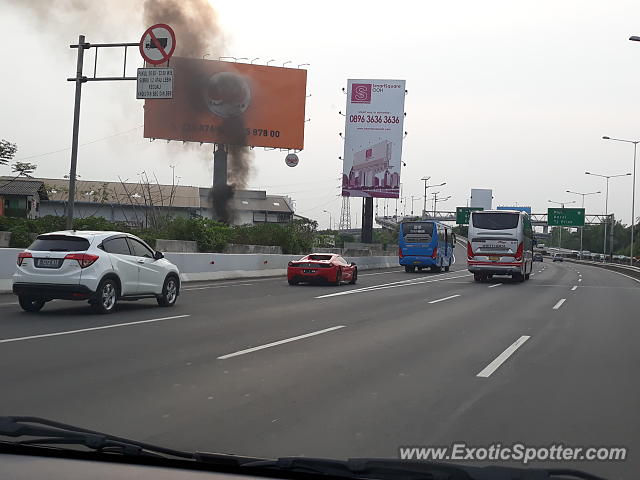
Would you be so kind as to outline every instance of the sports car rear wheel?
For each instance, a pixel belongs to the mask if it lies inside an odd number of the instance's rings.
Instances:
[[[353,285],[354,284],[356,284],[358,275],[358,271],[355,267],[351,281],[349,283]]]
[[[334,282],[333,281],[333,285],[339,286],[341,284],[342,280],[342,272],[340,268],[338,268],[336,274],[336,278]]]

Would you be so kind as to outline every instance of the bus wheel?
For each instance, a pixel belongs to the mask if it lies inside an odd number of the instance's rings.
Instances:
[[[415,272],[415,266],[405,266],[405,272],[410,273]]]

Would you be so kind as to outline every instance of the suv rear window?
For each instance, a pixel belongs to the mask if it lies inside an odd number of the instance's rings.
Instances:
[[[474,227],[482,229],[493,230],[503,230],[516,228],[518,225],[520,215],[516,213],[480,213],[472,212],[472,222]]]
[[[29,250],[38,251],[85,251],[89,248],[90,244],[88,240],[80,237],[60,235],[40,235],[28,248]]]

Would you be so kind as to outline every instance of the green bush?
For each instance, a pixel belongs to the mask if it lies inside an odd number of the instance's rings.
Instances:
[[[156,238],[197,241],[199,252],[221,252],[227,243],[281,246],[284,253],[297,254],[311,251],[317,223],[312,221],[298,220],[285,224],[261,224],[253,226],[239,226],[233,227],[204,218],[176,218],[166,221],[162,229],[131,229],[99,217],[90,217],[74,220],[74,228],[78,230],[113,231],[125,231],[138,236],[155,248]],[[65,229],[65,217],[46,216],[35,219],[0,217],[0,230],[12,231],[10,246],[25,249],[32,241],[32,237],[39,234]]]

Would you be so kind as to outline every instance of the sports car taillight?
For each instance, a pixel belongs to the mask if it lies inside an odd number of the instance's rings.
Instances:
[[[82,253],[83,254],[76,253],[68,254],[65,256],[65,260],[69,259],[70,260],[76,260],[81,268],[86,268],[93,264],[100,256],[90,254]]]
[[[474,255],[473,251],[470,240],[467,244],[467,253],[468,259],[473,259]]]
[[[17,261],[17,265],[20,266],[21,266],[25,258],[32,258],[32,254],[29,252],[22,252],[18,254]]]
[[[515,255],[515,260],[520,260],[522,259],[524,246],[523,242],[519,242],[521,243],[519,244]]]

